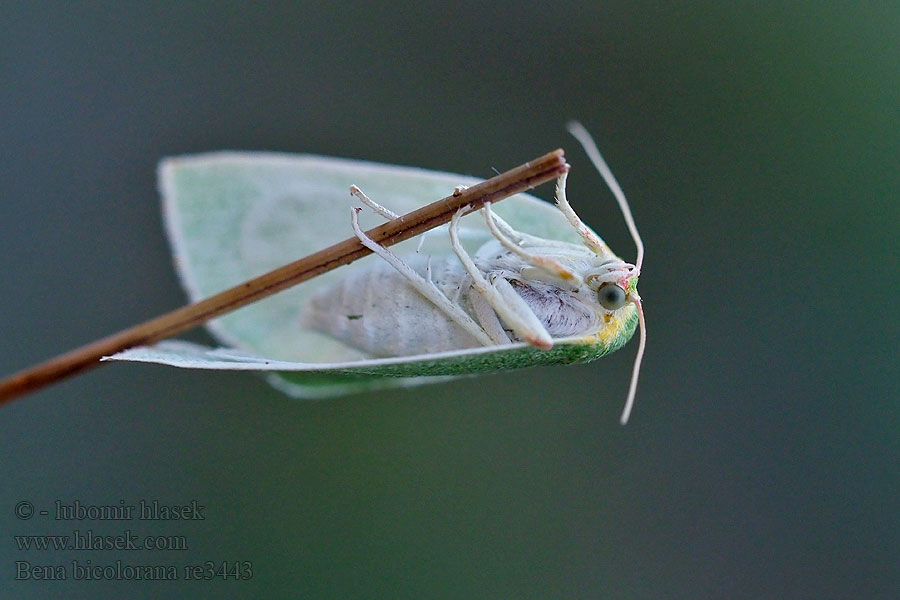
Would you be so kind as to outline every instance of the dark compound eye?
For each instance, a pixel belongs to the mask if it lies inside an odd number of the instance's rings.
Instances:
[[[620,308],[624,305],[626,298],[626,293],[621,287],[613,283],[604,283],[598,290],[598,298],[601,305],[608,310],[616,310]]]

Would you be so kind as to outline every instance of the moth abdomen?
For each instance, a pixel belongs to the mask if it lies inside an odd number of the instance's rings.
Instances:
[[[411,355],[474,347],[479,345],[476,340],[409,285],[407,281],[388,265],[375,263],[371,268],[354,272],[338,282],[315,293],[305,307],[302,318],[304,325],[330,335],[348,345],[377,357]]]

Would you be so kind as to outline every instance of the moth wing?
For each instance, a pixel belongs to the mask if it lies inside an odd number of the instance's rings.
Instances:
[[[350,237],[350,208],[360,203],[348,193],[350,185],[358,185],[369,197],[401,215],[449,195],[457,185],[473,185],[480,180],[462,175],[318,156],[265,153],[220,152],[171,158],[162,161],[158,171],[165,221],[178,275],[192,303]],[[197,349],[168,345],[165,357],[146,349],[128,351],[113,358],[174,364],[180,351],[184,353],[182,367],[252,369],[261,361],[289,361],[296,372],[304,364],[324,363],[325,369],[366,366],[371,357],[325,335],[304,327],[299,314],[313,291],[332,284],[355,269],[365,269],[379,258],[370,256],[211,321],[206,325],[219,341],[248,355],[235,354],[227,361],[197,360]],[[555,206],[523,193],[499,203],[494,210],[514,227],[537,236],[578,243],[578,238]],[[463,242],[473,252],[490,237],[479,214],[465,217]],[[445,227],[427,233],[423,251],[438,260],[451,252]],[[371,228],[384,220],[365,209],[360,216],[363,228]],[[410,240],[395,247],[396,253],[414,252],[419,240]],[[313,369],[320,375],[326,374],[320,367]]]

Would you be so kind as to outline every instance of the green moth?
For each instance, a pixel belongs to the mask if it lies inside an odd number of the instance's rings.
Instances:
[[[342,240],[352,231],[374,254],[209,322],[207,327],[226,347],[212,348],[175,340],[127,350],[108,359],[158,363],[187,368],[265,371],[271,384],[295,398],[324,398],[372,389],[423,384],[464,375],[532,366],[592,361],[622,347],[640,326],[640,342],[622,422],[629,418],[646,338],[642,305],[636,287],[644,250],[623,192],[585,130],[575,123],[569,129],[580,140],[619,203],[638,250],[635,264],[622,261],[576,214],[565,197],[565,174],[558,181],[556,206],[523,193],[472,214],[456,213],[451,223],[387,250],[365,236],[364,230],[444,196],[452,189],[478,180],[453,174],[308,155],[222,152],[166,159],[158,168],[165,219],[178,273],[192,303]]]

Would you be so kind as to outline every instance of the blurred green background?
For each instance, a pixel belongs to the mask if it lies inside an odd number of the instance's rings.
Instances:
[[[713,2],[457,3],[455,8],[411,2],[275,3],[238,9],[234,3],[16,3],[0,7],[0,374],[13,371],[184,303],[163,233],[153,170],[162,156],[218,149],[258,149],[318,153],[486,176],[563,145],[573,166],[568,195],[578,211],[622,256],[633,257],[633,245],[612,199],[563,125],[577,117],[591,130],[629,197],[648,250],[641,281],[650,338],[635,413],[626,428],[617,425],[636,344],[591,365],[530,370],[316,403],[289,400],[252,375],[184,371],[151,365],[113,364],[0,408],[0,598],[141,598],[897,598],[900,594],[900,381],[898,377],[900,172],[900,4],[797,2],[775,7]],[[253,579],[197,582],[72,581],[71,561],[81,564],[188,565],[214,561],[252,561]],[[97,534],[185,535],[186,551],[20,551],[12,535],[71,534],[73,528]],[[166,504],[206,505],[205,521],[147,522],[54,521],[53,503],[131,504],[154,499]],[[16,561],[66,567],[66,581],[15,581]],[[18,520],[13,509],[23,500],[52,515]],[[187,338],[212,342],[199,330]]]

